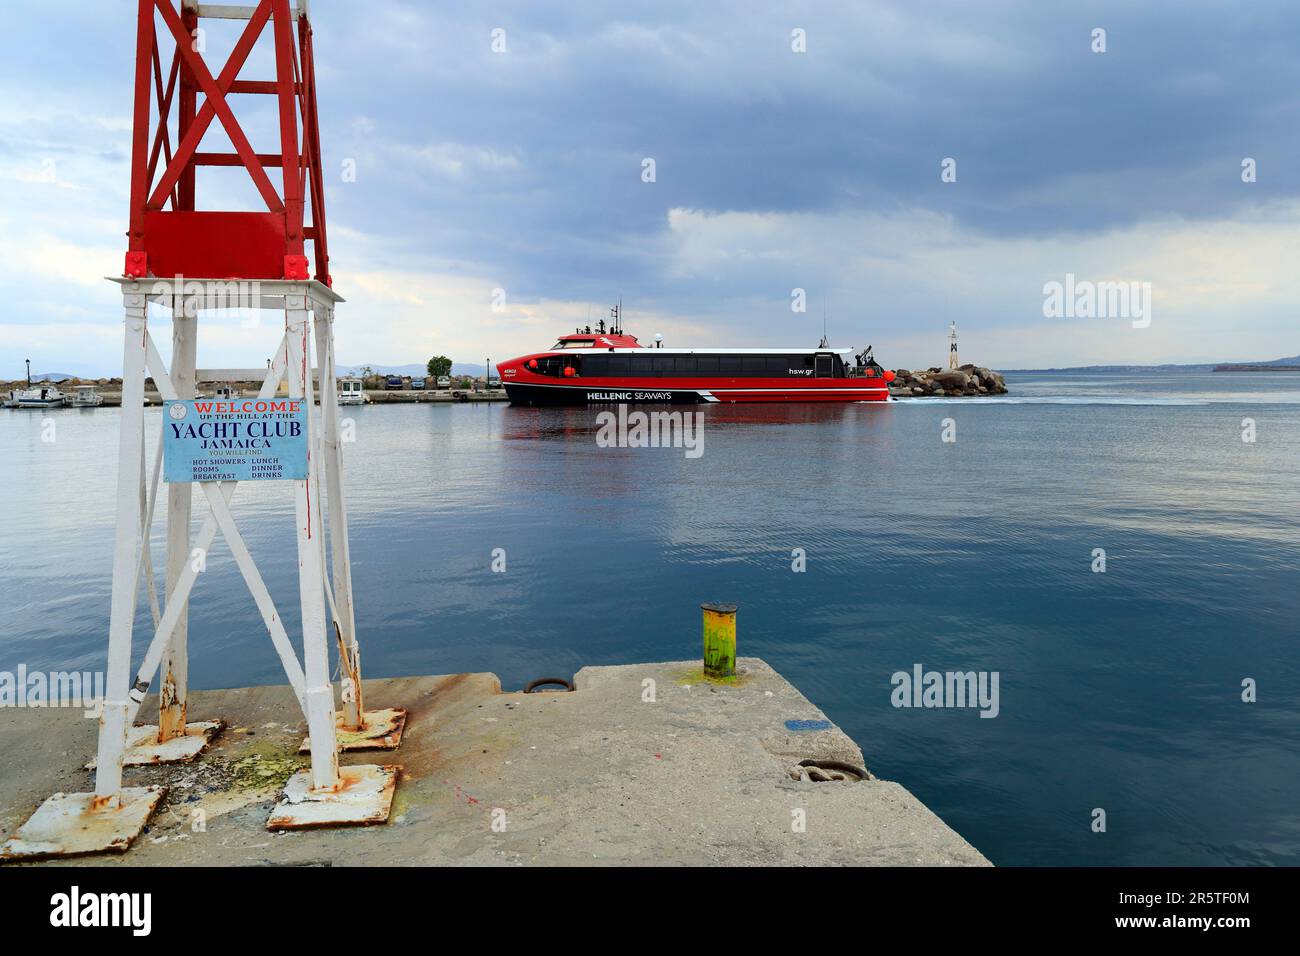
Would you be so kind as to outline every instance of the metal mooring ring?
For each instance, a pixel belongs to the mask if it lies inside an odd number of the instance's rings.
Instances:
[[[564,687],[566,691],[571,692],[575,691],[575,686],[571,680],[560,677],[546,677],[530,681],[524,688],[524,693],[533,693],[536,688],[549,685],[556,685]]]
[[[870,779],[870,774],[866,769],[855,765],[839,761],[831,760],[806,759],[799,762],[798,767],[813,767],[824,770],[836,771],[857,777],[857,782],[865,781]]]

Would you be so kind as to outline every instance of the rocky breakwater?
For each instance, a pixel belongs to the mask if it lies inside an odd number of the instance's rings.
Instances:
[[[890,390],[891,395],[902,397],[972,397],[984,395],[1006,394],[1008,390],[1002,375],[987,368],[966,364],[957,369],[941,369],[937,367],[918,371],[897,368]]]

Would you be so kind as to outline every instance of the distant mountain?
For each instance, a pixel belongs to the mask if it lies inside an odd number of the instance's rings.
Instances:
[[[1007,373],[1123,373],[1154,372],[1172,373],[1210,371],[1214,368],[1214,364],[1166,364],[1162,365],[1098,365],[1075,367],[1032,368],[1010,369],[999,368],[998,370]]]
[[[394,365],[375,363],[368,366],[376,374],[414,376],[427,376],[427,364],[414,364]],[[463,375],[472,377],[484,375],[484,366],[464,363],[453,363],[451,373],[455,376]],[[366,365],[362,364],[348,366],[339,362],[338,366],[339,374],[357,375]]]
[[[1000,371],[1014,373],[1054,373],[1161,373],[1206,372],[1213,371],[1218,365],[1229,364],[1236,366],[1300,366],[1300,355],[1270,361],[1190,364],[1132,365],[1098,365],[1075,367],[1060,367],[1029,369],[1000,369]]]

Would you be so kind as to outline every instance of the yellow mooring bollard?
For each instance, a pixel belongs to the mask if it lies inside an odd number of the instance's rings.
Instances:
[[[737,605],[729,603],[705,603],[701,605],[703,612],[703,668],[705,677],[718,679],[734,676],[736,659],[736,633],[735,626]]]

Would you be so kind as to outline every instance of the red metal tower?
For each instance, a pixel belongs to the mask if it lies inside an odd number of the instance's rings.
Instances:
[[[306,243],[312,243],[313,278],[330,286],[312,35],[306,1],[262,0],[252,7],[215,6],[188,0],[138,0],[129,238],[123,274],[129,277],[186,277],[302,280],[310,277]],[[197,173],[199,167],[243,167],[267,209],[255,212],[199,209]],[[274,95],[278,103],[279,151],[256,154],[230,103],[232,95]],[[204,59],[200,18],[248,20],[226,63],[215,77]],[[268,32],[274,49],[274,79],[242,79],[238,76],[261,37]],[[214,120],[220,121],[234,152],[201,152],[199,148]],[[280,168],[281,187],[278,192],[266,170]],[[170,64],[165,78],[161,65],[170,49]],[[171,120],[176,115],[174,150]]]

